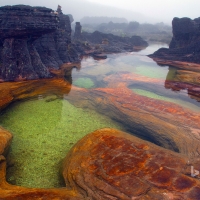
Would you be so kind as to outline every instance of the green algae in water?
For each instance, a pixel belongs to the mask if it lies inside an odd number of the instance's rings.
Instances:
[[[183,107],[188,108],[192,110],[197,112],[198,111],[199,113],[200,109],[198,106],[197,106],[189,102],[184,101],[180,99],[175,99],[160,95],[157,94],[146,90],[138,89],[130,89],[137,94],[151,98],[165,101],[175,103]]]
[[[73,81],[73,84],[76,86],[83,88],[87,88],[88,89],[94,87],[94,85],[93,81],[89,78],[78,78],[77,80]]]
[[[11,167],[8,168],[7,173],[7,181],[13,184],[28,187],[45,188],[60,187],[64,186],[59,170],[61,169],[61,164],[67,153],[74,144],[85,135],[97,129],[108,127],[110,127],[123,130],[122,129],[119,124],[113,122],[112,120],[93,111],[84,110],[81,108],[77,108],[72,105],[66,100],[57,99],[53,101],[48,101],[44,100],[32,100],[16,103],[6,110],[0,118],[1,125],[9,130],[13,133],[13,139],[8,157]]]
[[[152,78],[160,78],[165,79],[166,77],[166,73],[164,73],[165,68],[161,67],[145,66],[137,66],[136,69],[136,73],[138,74]],[[166,69],[167,71],[169,70],[167,69]]]

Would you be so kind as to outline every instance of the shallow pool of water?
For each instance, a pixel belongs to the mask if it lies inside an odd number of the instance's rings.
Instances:
[[[14,137],[12,143],[10,151],[8,155],[8,162],[7,179],[9,183],[30,187],[48,188],[53,187],[59,187],[64,186],[60,171],[63,159],[71,147],[81,138],[88,133],[100,128],[109,127],[126,130],[126,128],[123,123],[119,123],[107,117],[106,113],[103,115],[93,110],[89,110],[83,107],[77,107],[66,100],[51,94],[49,96],[31,99],[15,102],[1,113],[0,120],[0,125],[11,131]],[[110,54],[106,60],[95,60],[91,57],[83,58],[81,65],[81,70],[72,70],[72,85],[80,88],[84,88],[89,90],[93,88],[105,88],[109,87],[106,78],[113,75],[122,74],[129,74],[134,77],[138,77],[136,81],[132,80],[131,84],[127,81],[123,79],[123,84],[127,84],[127,87],[137,94],[151,98],[174,103],[192,110],[196,112],[200,112],[200,105],[195,99],[191,99],[185,91],[174,91],[165,88],[165,80],[172,80],[176,74],[176,68],[166,66],[160,67],[151,59],[145,55],[152,53],[162,46],[167,47],[163,44],[152,44],[146,49],[138,52],[115,54]],[[118,84],[119,80],[116,80],[113,85]],[[73,86],[70,91],[73,93]],[[150,82],[145,82],[147,78]]]

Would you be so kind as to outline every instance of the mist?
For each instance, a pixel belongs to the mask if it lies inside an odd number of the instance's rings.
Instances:
[[[21,4],[35,6],[44,6],[56,10],[58,5],[61,5],[64,14],[72,14],[75,21],[78,21],[85,16],[101,16],[116,17],[125,18],[129,21],[137,21],[141,23],[152,23],[163,22],[170,25],[173,18],[176,17],[184,17],[197,18],[200,14],[198,9],[200,6],[200,2],[196,0],[170,0],[166,1],[148,0],[132,1],[128,0],[118,1],[108,0],[104,1],[96,0],[60,0],[56,1],[50,0],[51,1],[43,0],[44,1],[38,0],[17,0],[19,1],[13,0],[0,0],[0,6]]]

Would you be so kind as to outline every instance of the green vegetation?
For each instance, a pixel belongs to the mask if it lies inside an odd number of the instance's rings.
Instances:
[[[13,135],[13,139],[8,157],[7,179],[9,183],[28,187],[47,188],[64,186],[64,184],[59,171],[61,169],[62,161],[65,157],[67,153],[74,144],[85,135],[97,129],[108,127],[111,127],[121,129],[119,125],[108,118],[90,110],[90,111],[75,107],[65,100],[57,99],[51,96],[40,100],[32,100],[16,103],[11,106],[0,116],[0,125],[11,131]]]

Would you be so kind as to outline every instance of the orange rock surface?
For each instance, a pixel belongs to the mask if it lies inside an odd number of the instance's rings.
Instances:
[[[42,189],[26,188],[18,186],[11,185],[6,182],[6,161],[5,156],[4,158],[7,148],[8,148],[12,138],[12,135],[7,131],[0,127],[0,200],[25,200],[29,199],[34,200],[79,200],[83,198],[76,192],[72,190],[67,190],[66,188],[58,189]]]
[[[2,95],[0,97],[0,108],[3,109],[9,104],[14,101],[43,95],[54,94],[60,97],[70,92],[70,95],[64,97],[72,103],[80,107],[93,109],[104,114],[117,121],[122,123],[126,127],[127,131],[137,136],[161,146],[162,148],[151,143],[137,138],[131,135],[112,129],[107,129],[99,130],[85,137],[75,145],[66,158],[63,167],[63,174],[66,184],[66,188],[56,189],[41,189],[27,188],[11,185],[6,182],[6,161],[4,156],[12,138],[12,135],[4,129],[0,128],[0,200],[36,199],[40,200],[59,199],[73,200],[78,199],[111,199],[131,199],[159,199],[183,199],[194,200],[199,199],[200,193],[200,184],[198,179],[191,177],[191,166],[200,171],[200,115],[188,109],[182,108],[176,104],[159,100],[149,98],[136,94],[127,87],[134,83],[151,83],[159,87],[163,85],[163,80],[148,78],[138,75],[127,73],[119,73],[115,75],[108,76],[103,80],[108,84],[109,88],[87,89],[78,88],[73,86],[71,91],[71,84],[60,78],[38,80],[17,82],[9,82],[1,83],[0,91]],[[70,76],[64,69],[63,72],[55,72],[59,77],[63,73]],[[165,149],[169,149],[182,154],[175,153]]]
[[[196,72],[200,72],[200,64],[187,62],[178,61],[168,60],[164,60],[157,58],[151,58],[160,65],[167,65],[174,66],[178,68],[187,70]]]
[[[187,158],[180,155],[164,149],[123,132],[112,129],[102,129],[96,131],[91,134],[87,135],[83,138],[74,146],[65,159],[63,174],[68,187],[72,187],[85,197],[89,197],[92,199],[105,200],[118,199],[129,200],[138,199],[143,200],[152,199],[157,200],[178,199],[197,200],[200,196],[200,181],[188,175],[187,171],[190,167]]]
[[[126,87],[127,86],[122,87],[112,88],[100,88],[87,90],[74,87],[69,96],[65,97],[73,104],[80,107],[93,109],[108,116],[117,121],[122,123],[127,129],[127,131],[131,132],[139,137],[144,138],[161,146],[187,155],[191,158],[195,157],[199,157],[200,153],[200,115],[197,113],[173,103],[154,99],[138,95]]]
[[[67,94],[70,92],[71,88],[71,84],[63,79],[64,78],[55,78],[51,79],[44,79],[28,81],[16,82],[8,82],[0,83],[0,94],[1,92],[0,101],[0,110],[4,108],[12,102],[18,100],[26,99],[27,98],[38,97],[38,95],[41,95],[54,94],[61,97],[64,95],[62,94]]]

